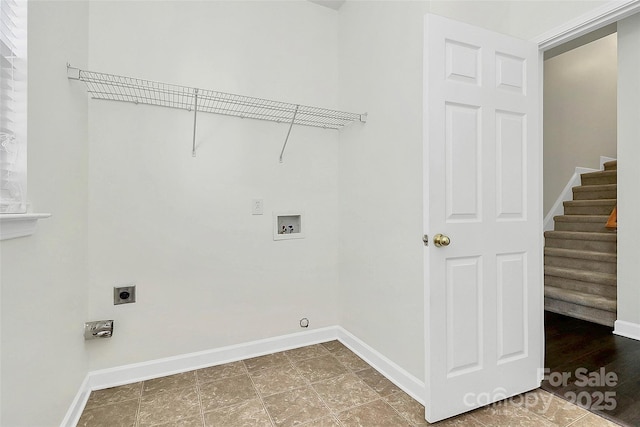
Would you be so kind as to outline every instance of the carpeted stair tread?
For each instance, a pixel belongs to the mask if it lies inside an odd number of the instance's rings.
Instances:
[[[606,184],[604,185],[587,185],[577,186],[572,188],[574,200],[584,200],[607,199],[617,198],[617,184]]]
[[[617,274],[617,262],[613,262],[598,260],[578,258],[571,258],[549,255],[544,255],[544,262],[545,268],[552,267],[556,267],[586,271],[611,274]]]
[[[613,327],[617,317],[616,312],[602,310],[598,308],[594,308],[545,297],[544,302],[544,309],[548,311],[600,324]]]
[[[600,185],[592,185],[586,186],[584,185],[572,187],[572,191],[575,193],[601,191],[606,191],[617,190],[617,184],[602,184]]]
[[[602,223],[606,223],[609,215],[560,215],[554,217],[554,221],[559,222],[583,222]]]
[[[608,232],[598,233],[599,232],[557,231],[548,231],[544,233],[545,241],[545,246],[567,249],[613,253],[617,253],[617,234]]]
[[[605,171],[590,172],[581,174],[581,182],[583,186],[587,186],[609,184],[616,184],[617,180],[617,170],[603,170]]]
[[[544,231],[544,237],[547,238],[565,239],[572,240],[587,240],[604,241],[617,242],[617,234],[605,233],[579,232],[571,231]]]
[[[604,170],[617,170],[617,160],[612,160],[614,161],[609,161],[604,163],[603,166],[604,166]]]
[[[563,202],[564,206],[596,206],[609,205],[613,204],[614,206],[617,202],[617,199],[597,199],[593,200],[572,200]]]
[[[551,276],[586,282],[595,283],[611,286],[617,286],[617,274],[599,272],[587,271],[583,269],[577,269],[553,266],[545,266],[545,276]]]
[[[606,228],[606,223],[608,219],[609,215],[562,215],[554,217],[555,225],[554,229],[558,231],[598,232],[603,233],[615,233],[617,229],[612,229]]]
[[[549,286],[546,286],[544,291],[545,297],[552,299],[589,307],[596,308],[607,311],[615,312],[617,308],[617,303],[615,299],[591,294]]]
[[[567,249],[549,247],[545,247],[544,252],[545,256],[555,256],[560,257],[581,259],[608,262],[617,262],[617,255],[615,254],[605,252],[591,251]]]
[[[586,199],[588,200],[572,200],[563,202],[564,210],[564,215],[609,215],[617,203],[617,199],[598,199],[592,200]]]
[[[603,284],[582,281],[547,275],[544,275],[544,283],[545,287],[548,286],[594,294],[595,295],[599,295],[611,298],[617,298],[617,287]]]

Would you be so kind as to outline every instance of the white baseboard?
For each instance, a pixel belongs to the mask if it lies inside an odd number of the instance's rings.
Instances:
[[[91,391],[132,383],[217,365],[320,343],[337,339],[408,394],[424,405],[424,383],[410,374],[393,362],[341,327],[336,326],[281,336],[198,352],[89,372],[66,415],[60,427],[76,427]]]
[[[625,337],[637,340],[640,340],[640,324],[624,321],[616,320],[614,324],[614,334]]]
[[[198,352],[186,354],[144,362],[89,372],[89,385],[92,391],[185,372],[206,367],[228,363],[244,359],[282,351],[332,340],[337,338],[337,331],[335,326],[280,336]]]
[[[60,426],[63,427],[75,427],[77,424],[87,403],[91,390],[89,386],[89,376],[87,375],[81,385],[77,393]]]
[[[425,383],[412,375],[389,359],[375,350],[343,328],[338,327],[339,334],[338,339],[346,346],[400,388],[414,399],[424,405],[425,401]]]

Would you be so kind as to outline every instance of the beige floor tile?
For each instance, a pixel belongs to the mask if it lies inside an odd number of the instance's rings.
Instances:
[[[343,349],[347,349],[347,347],[339,341],[337,340],[326,342],[321,344],[329,351],[332,352]]]
[[[301,427],[342,427],[335,418],[331,417],[328,417],[313,421],[312,422],[301,425]]]
[[[298,426],[303,427],[374,427],[431,426],[424,419],[424,407],[401,390],[338,341],[321,344],[138,383],[96,391],[91,394],[78,426],[85,427],[202,427],[204,422],[207,427],[268,427],[274,424],[278,427]],[[434,424],[439,427],[615,427],[615,424],[542,390],[532,392]]]
[[[432,424],[429,423],[425,420],[423,420],[419,423],[413,423],[415,427],[424,426],[447,427],[487,427],[483,424],[482,424],[473,417],[473,413],[467,413]]]
[[[604,418],[590,412],[588,412],[585,416],[575,421],[574,423],[570,424],[570,427],[617,427],[618,425],[609,421]]]
[[[243,362],[249,372],[254,372],[258,370],[271,368],[280,366],[290,364],[289,360],[282,351],[279,353],[271,354],[254,358],[244,360]]]
[[[99,390],[91,392],[90,396],[84,409],[90,409],[96,407],[123,401],[127,400],[138,399],[140,398],[142,386],[142,382],[131,384]]]
[[[559,398],[548,392],[538,389],[523,396],[521,400],[516,400],[515,396],[512,400],[516,404],[520,403],[527,409],[560,426],[564,427],[574,422],[588,413],[588,411]]]
[[[173,421],[165,423],[153,425],[152,427],[203,427],[204,425],[201,414],[197,416],[191,417],[186,419],[182,419],[177,421]]]
[[[419,426],[424,425],[429,425],[425,420],[425,413],[424,406],[416,401],[403,391],[401,391],[388,395],[384,398],[390,406],[391,406],[401,415],[415,425]]]
[[[330,355],[305,360],[295,363],[296,367],[307,380],[314,382],[328,379],[349,372],[346,368],[332,356]]]
[[[472,413],[473,417],[483,424],[490,426],[501,427],[507,426],[512,427],[557,427],[557,425],[517,404],[511,403],[508,399],[480,409]]]
[[[200,386],[200,395],[203,411],[206,412],[241,403],[246,400],[254,399],[258,397],[252,382],[248,375],[241,375],[207,383]]]
[[[321,398],[329,407],[334,413],[341,412],[347,409],[378,399],[380,396],[359,378],[355,374],[349,374],[340,376],[312,384],[312,386]]]
[[[283,427],[296,426],[304,423],[321,419],[330,415],[330,411],[310,387],[306,386],[301,388],[289,391],[266,397],[263,400],[267,410],[276,426]]]
[[[207,427],[271,427],[272,425],[269,417],[263,406],[262,402],[258,399],[251,399],[236,405],[204,413],[205,425]]]
[[[138,427],[151,426],[164,423],[175,423],[192,418],[198,417],[200,413],[200,406],[197,391],[195,387],[188,387],[169,391],[143,394],[140,403],[140,410],[138,416]]]
[[[321,344],[317,344],[287,351],[283,352],[294,362],[317,357],[325,356],[329,354],[329,351]]]
[[[381,399],[353,408],[338,414],[338,418],[343,427],[412,427],[409,422],[396,413],[394,409]]]
[[[122,401],[108,405],[100,406],[84,410],[82,415],[77,425],[79,427],[131,427],[135,426],[137,413],[139,405],[139,399],[132,399],[134,400]]]
[[[350,350],[346,348],[337,350],[332,353],[342,364],[350,370],[355,372],[361,370],[370,368],[371,366],[369,365],[363,360]]]
[[[143,395],[147,393],[165,392],[182,388],[194,387],[196,383],[195,371],[188,372],[144,381],[142,391]]]
[[[239,361],[226,364],[205,368],[195,371],[198,383],[201,384],[234,376],[242,375],[248,373],[242,361]]]
[[[473,413],[467,413],[432,424],[428,423],[425,419],[425,411],[424,406],[402,391],[385,396],[385,399],[397,412],[411,423],[415,427],[423,426],[454,427],[485,427],[473,417]]]
[[[398,387],[377,371],[372,368],[368,368],[356,372],[356,375],[361,379],[381,396],[385,396],[400,391]]]
[[[250,374],[251,379],[261,396],[266,396],[301,387],[306,384],[304,379],[293,366],[287,365],[278,367],[260,370]]]

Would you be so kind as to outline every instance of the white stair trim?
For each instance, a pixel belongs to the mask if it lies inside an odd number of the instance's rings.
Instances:
[[[408,394],[424,405],[425,384],[386,357],[340,326],[333,326],[324,328],[297,333],[208,350],[94,371],[88,373],[62,422],[60,427],[75,427],[81,416],[91,391],[132,383],[217,365],[329,341],[337,339]]]
[[[583,173],[596,172],[596,169],[580,167],[576,167],[574,173],[568,182],[549,212],[545,217],[544,222],[544,231],[554,231],[554,222],[553,218],[564,214],[564,209],[563,202],[573,200],[573,193],[572,188],[581,185],[581,174]]]
[[[611,161],[616,161],[617,159],[618,158],[614,158],[605,156],[600,156],[600,161],[599,166],[600,164],[600,170],[604,170],[604,163]]]

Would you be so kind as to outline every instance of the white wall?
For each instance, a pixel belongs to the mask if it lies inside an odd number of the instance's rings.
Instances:
[[[40,221],[37,232],[33,236],[1,242],[2,342],[2,376],[0,380],[2,391],[2,426],[42,427],[59,425],[86,374],[88,366],[83,337],[83,324],[87,319],[87,136],[87,94],[66,79],[66,61],[85,66],[87,58],[88,5],[84,2],[67,2],[29,1],[28,72],[28,197],[36,212],[52,212],[52,217]]]
[[[420,379],[424,378],[423,246],[421,240],[423,231],[422,192],[422,93],[423,17],[427,11],[518,37],[529,38],[545,32],[602,4],[598,2],[489,2],[429,2],[396,1],[392,2],[348,2],[340,9],[340,55],[342,104],[351,109],[366,109],[370,119],[363,130],[346,130],[340,136],[340,298],[343,307],[341,325]]]
[[[418,2],[347,2],[340,11],[340,47],[341,79],[340,94],[347,108],[369,111],[367,125],[360,129],[344,129],[340,141],[340,297],[343,306],[341,325],[418,378],[423,379],[424,334],[422,234],[422,142],[421,138],[422,74],[422,22],[427,4]]]
[[[616,116],[617,105],[617,52],[616,33],[610,35],[549,59],[544,62],[544,214],[549,211],[575,171],[575,167],[586,167],[598,169],[600,155],[616,158],[617,148]]]
[[[338,324],[337,279],[338,132],[330,130],[294,127],[281,165],[277,162],[288,125],[199,113],[196,158],[191,157],[192,114],[185,111],[90,100],[90,200],[90,317],[115,319],[115,335],[109,340],[89,343],[91,370],[220,347],[300,331],[299,319],[309,317],[312,329]],[[310,105],[337,107],[337,16],[335,11],[306,2],[167,2],[91,2],[88,69]],[[271,211],[302,210],[306,239],[273,241]],[[136,283],[139,301],[132,305],[113,306],[113,286]],[[251,215],[251,198],[264,199],[264,216]]]
[[[640,234],[640,200],[638,196],[638,182],[640,182],[640,125],[640,81],[638,77],[640,73],[640,13],[618,23],[618,67],[619,71],[618,108],[618,250],[618,320],[636,324],[640,329],[640,294],[639,277],[637,268],[638,254],[637,238]]]

